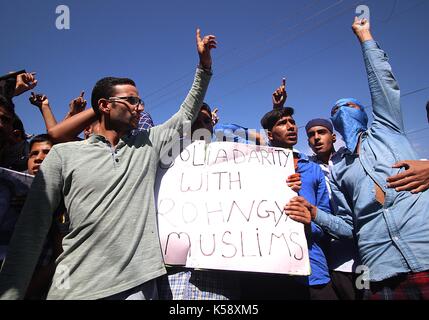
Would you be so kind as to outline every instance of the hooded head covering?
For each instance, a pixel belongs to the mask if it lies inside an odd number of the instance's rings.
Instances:
[[[354,151],[357,145],[360,132],[367,130],[368,119],[367,115],[364,110],[363,106],[358,100],[351,98],[345,98],[337,101],[331,111],[331,115],[335,110],[337,110],[335,114],[331,116],[331,120],[336,130],[340,133],[344,140],[347,148],[352,152]],[[352,108],[347,105],[351,102],[357,105],[361,108],[359,109]]]

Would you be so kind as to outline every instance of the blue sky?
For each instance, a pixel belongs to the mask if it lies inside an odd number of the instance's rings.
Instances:
[[[429,139],[425,139],[429,128],[424,107],[429,97],[429,88],[413,94],[406,94],[429,86],[427,54],[429,50],[427,34],[429,27],[429,0],[377,0],[358,2],[351,0],[259,1],[227,0],[154,1],[105,0],[73,1],[9,1],[1,0],[0,22],[3,46],[0,62],[0,73],[22,69],[38,72],[39,86],[34,90],[48,96],[57,120],[62,120],[68,109],[68,102],[83,90],[88,101],[93,86],[98,79],[105,76],[123,76],[133,78],[156,124],[163,122],[177,110],[192,82],[194,70],[198,60],[195,45],[195,30],[198,25],[204,34],[216,34],[219,45],[213,53],[214,75],[205,100],[213,107],[219,107],[222,122],[239,124],[252,128],[259,128],[259,118],[271,108],[271,94],[280,83],[282,77],[287,77],[288,105],[295,108],[295,118],[300,127],[314,117],[328,117],[331,106],[340,97],[354,97],[370,108],[370,97],[360,47],[351,29],[356,6],[362,3],[370,8],[373,35],[388,54],[403,95],[402,104],[405,125],[411,140],[422,157],[429,158]],[[16,111],[21,117],[28,133],[42,133],[45,129],[39,111],[28,103],[28,93],[15,99]],[[55,26],[57,15],[54,10],[62,3],[70,8],[70,30],[58,30]],[[297,147],[303,151],[308,152],[305,133],[301,128]]]

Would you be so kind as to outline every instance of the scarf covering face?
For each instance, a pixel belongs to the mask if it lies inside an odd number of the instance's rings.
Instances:
[[[338,100],[334,107],[340,107],[335,114],[330,118],[336,130],[340,133],[344,140],[347,148],[353,153],[356,148],[360,132],[367,130],[367,126],[368,120],[367,114],[363,111],[363,107],[361,103],[355,99],[349,98]],[[361,107],[361,110],[352,108],[347,106],[348,102],[352,102],[356,104]]]

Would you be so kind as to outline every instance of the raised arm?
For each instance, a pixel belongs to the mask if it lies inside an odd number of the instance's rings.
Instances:
[[[85,110],[86,104],[87,106],[87,102],[84,98],[84,91],[81,91],[81,92],[80,96],[72,100],[71,101],[69,104],[69,111],[66,115],[63,121]]]
[[[287,98],[286,85],[286,79],[284,78],[283,77],[281,86],[275,90],[272,96],[273,109],[279,109],[283,108]]]
[[[42,94],[36,94],[32,91],[29,99],[30,103],[38,108],[41,113],[44,120],[47,132],[57,124],[57,122],[52,112],[47,96]]]
[[[159,152],[162,152],[167,143],[182,130],[185,123],[193,122],[195,119],[203,103],[204,99],[212,73],[211,72],[212,60],[210,51],[217,46],[216,37],[212,35],[201,37],[199,28],[196,32],[196,42],[199,59],[199,63],[192,86],[187,96],[176,114],[162,125],[152,128],[150,132],[151,139]],[[171,149],[167,145],[166,150]]]
[[[57,124],[57,125],[49,130],[48,129],[48,133],[54,143],[58,143],[71,141],[75,140],[78,135],[88,126],[98,119],[92,107],[86,110]]]
[[[17,96],[27,91],[34,89],[36,86],[38,81],[35,76],[36,74],[35,72],[31,72],[29,73],[22,73],[17,75],[16,80],[16,84],[15,89],[14,96]]]
[[[373,112],[374,118],[373,127],[380,126],[386,127],[397,132],[404,133],[404,128],[400,104],[400,90],[397,82],[394,76],[386,54],[378,45],[374,40],[371,34],[369,21],[365,19],[358,19],[356,16],[352,28],[360,42],[362,47],[365,65],[367,73],[372,101]]]

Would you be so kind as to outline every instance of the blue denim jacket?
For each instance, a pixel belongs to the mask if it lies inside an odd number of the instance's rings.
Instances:
[[[369,268],[369,277],[371,281],[381,281],[401,273],[414,272],[429,270],[429,192],[414,194],[407,192],[397,192],[386,187],[386,178],[404,170],[390,168],[396,161],[409,159],[414,160],[419,158],[405,135],[400,104],[400,92],[398,84],[392,73],[387,56],[375,41],[367,41],[362,44],[364,58],[372,100],[374,120],[370,128],[361,135],[361,146],[359,156],[347,150],[337,155],[331,178],[332,193],[338,208],[336,215],[328,214],[319,209],[315,222],[331,235],[339,237],[356,237],[362,263]],[[375,181],[385,193],[385,202],[382,206],[375,198]]]

